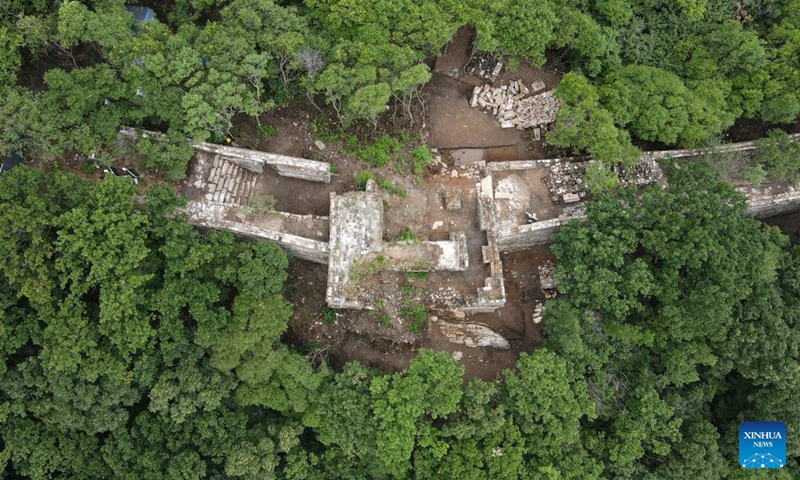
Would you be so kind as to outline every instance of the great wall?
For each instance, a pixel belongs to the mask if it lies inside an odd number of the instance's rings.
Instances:
[[[536,182],[561,183],[547,178],[553,172],[577,171],[585,167],[586,158],[572,158],[484,163],[480,162],[461,169],[461,176],[474,179],[473,187],[436,192],[440,205],[432,208],[439,219],[433,226],[441,225],[448,239],[438,241],[384,242],[384,195],[368,185],[367,190],[330,194],[329,216],[301,215],[275,211],[256,213],[245,208],[254,192],[257,175],[277,175],[324,183],[331,182],[328,163],[229,147],[202,143],[194,145],[196,155],[185,187],[196,191],[185,209],[189,223],[198,227],[228,230],[238,235],[275,241],[297,258],[328,265],[327,303],[334,308],[373,309],[375,302],[369,292],[358,288],[361,277],[377,270],[464,272],[461,278],[473,283],[450,289],[456,293],[446,296],[445,302],[460,319],[467,313],[493,312],[506,302],[502,263],[504,253],[551,242],[559,229],[571,220],[583,218],[586,200],[573,189],[552,189],[547,197],[532,193],[528,187]],[[800,209],[800,189],[796,186],[773,186],[738,188],[747,198],[750,213],[762,218]],[[696,156],[704,152],[693,150],[646,152],[640,160],[640,168],[646,175],[634,180],[638,185],[665,181],[656,160]],[[722,146],[721,151],[745,151],[754,149],[753,141]],[[581,181],[571,180],[573,187],[580,187]]]

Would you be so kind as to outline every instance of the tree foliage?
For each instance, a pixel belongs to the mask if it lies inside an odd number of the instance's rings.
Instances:
[[[0,346],[4,355],[0,375],[0,436],[4,444],[3,458],[11,472],[39,479],[62,475],[90,478],[179,476],[197,479],[237,470],[254,478],[277,467],[281,450],[271,443],[291,442],[282,431],[262,431],[314,420],[314,394],[324,373],[314,371],[304,358],[278,343],[292,310],[281,296],[287,255],[274,244],[236,243],[230,235],[213,232],[201,235],[170,213],[179,203],[164,189],[151,189],[144,207],[133,202],[134,187],[123,179],[109,179],[94,187],[69,175],[44,173],[21,166],[0,178],[0,220],[5,248],[0,260],[0,284],[3,294]],[[252,421],[246,406],[266,407],[267,417],[285,412],[276,422]],[[299,436],[303,428],[293,428],[290,438]]]
[[[653,186],[637,198],[632,191],[620,196],[602,195],[587,208],[587,223],[573,223],[562,230],[553,249],[559,261],[557,272],[563,297],[545,307],[551,345],[584,371],[599,416],[595,427],[606,438],[594,453],[604,459],[605,471],[617,478],[631,478],[647,470],[656,478],[679,478],[683,475],[700,475],[706,478],[727,478],[727,468],[737,468],[719,458],[734,455],[735,445],[727,444],[719,432],[735,432],[739,423],[761,408],[779,379],[800,366],[795,352],[797,337],[792,332],[796,312],[779,288],[787,255],[786,237],[744,215],[744,198],[717,178],[705,162],[678,165],[670,159],[664,162],[671,183],[665,191]],[[692,474],[680,459],[690,455],[692,442],[707,452],[709,462]],[[797,422],[795,414],[782,408],[780,418],[788,423]]]

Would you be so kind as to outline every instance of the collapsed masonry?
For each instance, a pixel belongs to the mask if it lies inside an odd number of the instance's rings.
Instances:
[[[535,127],[534,136],[537,141],[541,139],[541,127],[546,127],[554,122],[561,104],[560,100],[556,99],[551,91],[535,94],[547,88],[543,81],[534,82],[529,89],[522,80],[517,80],[498,87],[493,87],[488,84],[474,87],[470,102],[471,108],[481,108],[490,112],[496,117],[502,128],[513,128],[522,129]]]
[[[278,175],[316,182],[330,183],[331,178],[330,167],[329,163],[294,157],[214,144],[203,142],[191,143],[196,153],[207,153],[221,158],[225,161],[248,171],[258,174],[264,172],[264,166],[272,167]],[[124,137],[135,139],[140,137],[157,139],[166,137],[163,133],[124,127],[119,129],[119,134]]]
[[[562,161],[557,161],[550,164],[547,172],[543,179],[549,192],[553,203],[571,204],[585,199],[589,192],[585,180],[587,168],[590,162],[577,159],[566,159]],[[642,159],[631,167],[613,166],[611,171],[618,177],[620,187],[635,186],[644,186],[660,182],[664,175],[655,159]]]
[[[449,232],[449,241],[417,241],[383,242],[383,197],[369,187],[366,192],[350,192],[340,195],[331,192],[330,211],[330,252],[328,266],[328,281],[326,300],[329,306],[336,308],[374,308],[377,298],[361,283],[372,275],[384,270],[409,272],[442,270],[447,271],[463,271],[469,267],[466,237],[463,232]]]
[[[274,211],[261,211],[251,204],[258,198],[257,189],[258,174],[264,171],[265,166],[272,166],[279,175],[326,183],[330,182],[330,169],[327,163],[236,148],[202,143],[194,145],[196,153],[191,173],[184,187],[200,201],[189,201],[184,209],[190,224],[200,227],[222,229],[244,236],[272,240],[298,258],[319,263],[328,263],[328,218],[314,215],[300,215]]]
[[[465,72],[490,82],[494,82],[500,73],[503,67],[503,63],[492,54],[488,52],[478,51],[475,44],[475,39],[473,36],[469,49],[469,54],[470,58],[464,69]]]

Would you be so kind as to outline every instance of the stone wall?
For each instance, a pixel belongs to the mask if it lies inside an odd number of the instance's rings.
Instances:
[[[800,187],[790,187],[784,191],[774,191],[772,187],[760,188],[740,188],[739,190],[747,196],[748,202],[748,212],[752,213],[756,218],[767,218],[787,213],[791,213],[800,210]]]
[[[192,145],[197,150],[204,151],[219,155],[238,166],[257,173],[263,172],[263,165],[273,166],[279,175],[317,182],[330,183],[331,178],[330,167],[329,163],[245,149],[234,147],[222,146],[203,142]]]
[[[196,227],[226,230],[238,235],[252,238],[270,240],[275,242],[294,256],[299,258],[317,263],[328,264],[329,248],[328,243],[299,236],[283,231],[261,228],[252,224],[235,220],[235,214],[233,208],[227,205],[204,202],[189,202],[183,211],[187,214],[188,223]]]
[[[578,161],[585,161],[590,159],[590,157],[568,157],[534,160],[526,160],[495,162],[488,164],[487,167],[490,171],[521,170],[549,166],[555,163]],[[696,149],[681,149],[679,150],[651,151],[644,151],[639,161],[657,160],[667,158],[681,158],[698,156],[708,152],[708,150]],[[721,145],[715,148],[712,152],[719,153],[725,153],[747,151],[755,149],[755,141],[750,141]],[[790,136],[791,142],[800,139],[800,134],[792,134]]]
[[[415,241],[395,242],[384,244],[381,251],[388,261],[388,270],[413,272],[414,271],[430,271],[434,270],[463,271],[469,269],[469,262],[466,236],[464,232],[450,232],[448,241]]]
[[[724,153],[748,151],[755,149],[755,141],[742,142],[722,145],[715,147],[712,151],[700,149],[691,149],[643,152],[643,156],[639,160],[655,160],[665,158],[679,158],[700,156],[705,153]],[[800,139],[800,134],[793,134],[789,136],[791,141],[795,141]]]
[[[487,169],[491,172],[496,172],[514,170],[525,170],[546,167],[558,163],[562,163],[589,160],[589,157],[561,157],[563,158],[558,158],[534,160],[523,160],[513,161],[493,162],[488,164]]]
[[[573,217],[557,218],[537,222],[532,224],[520,225],[503,233],[503,235],[498,239],[500,251],[504,253],[528,248],[535,245],[551,243],[558,232],[566,224],[573,219],[584,219],[586,216],[581,215]]]
[[[224,146],[203,142],[192,144],[194,150],[206,152],[221,156],[240,167],[256,173],[263,173],[263,165],[271,165],[279,175],[317,182],[330,183],[331,178],[330,167],[329,163],[257,151],[234,147]],[[120,134],[130,137],[163,138],[163,133],[124,127],[119,129]]]
[[[382,249],[383,221],[383,202],[379,193],[354,191],[340,195],[330,192],[330,253],[328,265],[328,276],[326,298],[328,305],[333,308],[349,308],[360,309],[366,306],[351,283],[350,270],[356,260],[363,260],[371,254],[379,253]]]
[[[477,298],[469,300],[461,310],[472,313],[491,313],[505,305],[506,299],[502,262],[500,257],[500,253],[498,237],[499,227],[493,189],[493,179],[491,175],[486,175],[477,186],[478,192],[478,212],[480,229],[486,232],[487,245],[483,247],[482,252],[484,262],[489,264],[490,275],[484,279],[484,286],[477,289]]]

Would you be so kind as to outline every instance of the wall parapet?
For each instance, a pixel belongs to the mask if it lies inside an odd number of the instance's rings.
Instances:
[[[288,156],[233,147],[216,145],[205,142],[193,144],[194,149],[219,155],[245,169],[258,173],[262,173],[264,164],[274,168],[279,175],[317,182],[330,183],[331,177],[330,166],[327,162],[323,162]]]
[[[274,168],[279,175],[311,181],[325,183],[331,183],[330,163],[318,161],[234,147],[213,144],[205,142],[194,143],[190,142],[195,150],[222,156],[227,160],[247,170],[257,173],[262,173],[264,164]],[[120,134],[130,137],[140,137],[162,139],[166,137],[163,133],[146,130],[139,130],[127,127],[123,127],[118,130]]]
[[[198,227],[230,231],[235,234],[251,238],[270,240],[275,242],[296,257],[306,260],[327,265],[329,254],[329,243],[303,237],[282,231],[263,228],[252,224],[231,220],[232,208],[227,205],[204,202],[189,202],[183,210],[187,215],[188,224]]]

